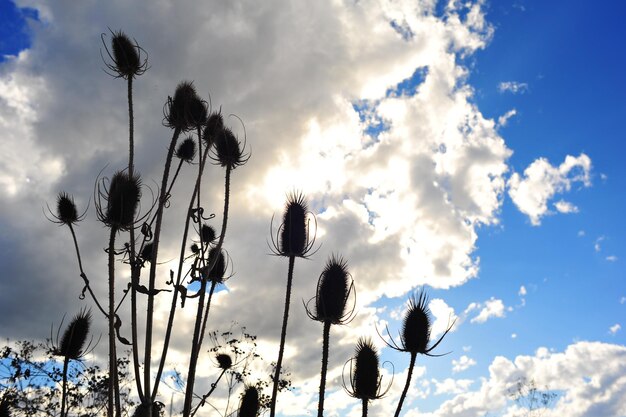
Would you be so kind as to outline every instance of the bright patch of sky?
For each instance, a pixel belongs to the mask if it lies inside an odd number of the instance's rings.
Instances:
[[[451,352],[442,358],[421,358],[404,415],[478,417],[510,407],[506,393],[520,377],[531,378],[561,394],[549,416],[596,417],[626,415],[626,337],[623,331],[626,303],[623,263],[626,233],[623,122],[626,118],[626,58],[619,51],[626,5],[617,2],[608,8],[586,2],[521,0],[461,2],[407,1],[299,6],[276,13],[252,3],[241,10],[223,5],[200,17],[189,12],[171,34],[158,30],[170,14],[155,6],[141,22],[117,5],[84,6],[69,13],[38,1],[0,3],[0,130],[6,150],[0,158],[0,188],[9,202],[0,216],[0,248],[7,273],[35,277],[42,268],[55,277],[73,277],[73,257],[55,250],[67,236],[43,221],[40,209],[61,188],[75,193],[80,204],[87,205],[94,176],[104,165],[122,161],[109,148],[123,144],[125,115],[121,85],[102,75],[98,40],[107,26],[124,28],[149,50],[152,69],[137,83],[138,105],[139,164],[148,179],[160,175],[150,164],[163,157],[148,142],[168,135],[153,116],[179,79],[194,79],[200,91],[211,91],[213,101],[244,118],[253,157],[238,175],[232,228],[234,273],[227,290],[216,293],[215,321],[225,321],[236,311],[250,331],[260,333],[263,355],[272,356],[276,350],[275,311],[283,286],[275,281],[287,266],[265,255],[269,219],[280,212],[285,193],[295,188],[310,193],[323,246],[312,262],[300,264],[297,296],[308,299],[327,254],[339,250],[349,259],[359,295],[358,314],[352,324],[332,331],[338,346],[329,372],[336,383],[356,337],[368,333],[397,368],[388,404],[396,399],[406,375],[407,356],[385,348],[374,327],[398,340],[408,294],[424,284],[429,292],[433,341],[455,323],[434,354]],[[283,397],[284,415],[309,412],[316,402],[317,342],[321,329],[301,312],[293,313],[293,345],[286,358],[309,357],[312,363],[293,372],[299,389]],[[14,338],[45,338],[48,317],[60,317],[65,309],[38,299],[36,311],[12,317],[10,303],[33,288],[22,278],[2,283],[2,335]],[[48,279],[38,283],[70,305],[81,288],[77,280]],[[329,415],[353,415],[359,407],[336,386],[328,393]],[[102,241],[87,249],[87,262],[100,266]],[[42,265],[14,261],[31,255],[36,241]],[[101,236],[101,226],[82,226],[84,235]],[[175,346],[172,356],[184,362],[186,346]],[[194,313],[187,308],[180,318],[186,326]],[[196,39],[189,27],[202,28],[202,40]],[[377,412],[389,415],[389,405],[380,405]],[[206,192],[221,199],[219,186]],[[245,285],[254,285],[260,294],[250,294]],[[247,308],[232,307],[232,296]],[[258,303],[252,295],[262,295],[268,303]]]

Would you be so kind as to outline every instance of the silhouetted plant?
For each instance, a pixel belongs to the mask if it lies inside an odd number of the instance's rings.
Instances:
[[[395,412],[394,417],[398,417],[410,385],[413,369],[415,365],[417,354],[422,354],[428,356],[443,356],[429,353],[438,346],[454,325],[454,322],[450,324],[439,339],[431,345],[431,337],[432,323],[431,314],[428,308],[428,297],[425,291],[422,290],[409,299],[407,311],[404,318],[402,330],[400,334],[400,343],[398,344],[390,337],[391,342],[384,341],[391,348],[401,352],[408,352],[411,356],[406,382],[397,407]],[[386,332],[389,334],[388,327]]]
[[[368,413],[368,402],[372,400],[382,398],[388,391],[391,386],[391,381],[386,389],[382,389],[382,377],[379,370],[379,357],[376,349],[370,340],[362,338],[358,340],[355,352],[355,356],[346,363],[350,368],[349,387],[345,382],[345,376],[343,380],[344,388],[349,395],[362,401],[362,416],[366,417]]]
[[[238,417],[257,417],[259,410],[259,392],[255,386],[247,386],[242,397],[238,414]]]
[[[320,276],[317,287],[316,296],[310,300],[305,306],[308,316],[312,319],[323,323],[322,367],[321,371],[318,408],[318,417],[323,417],[326,377],[328,364],[330,328],[331,324],[346,324],[353,318],[355,303],[348,309],[348,298],[354,293],[354,284],[347,268],[347,262],[340,256],[332,255]],[[307,305],[314,300],[316,309],[312,312]]]

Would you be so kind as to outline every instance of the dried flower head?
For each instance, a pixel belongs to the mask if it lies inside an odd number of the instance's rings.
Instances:
[[[150,407],[152,407],[152,411],[151,416],[154,417],[162,417],[164,414],[165,405],[162,402],[156,401],[151,406],[147,404],[141,404],[135,408],[134,413],[133,411],[132,417],[146,417],[149,415]]]
[[[323,322],[329,322],[332,324],[345,324],[351,320],[354,310],[354,304],[350,310],[348,307],[348,299],[354,291],[354,285],[348,270],[347,262],[340,256],[332,255],[325,267],[318,280],[316,296],[310,300],[306,307],[307,313],[311,319]],[[311,312],[308,307],[308,304],[315,299],[315,311]]]
[[[126,171],[118,171],[112,177],[107,186],[105,178],[98,184],[96,198],[96,208],[98,217],[106,226],[120,230],[128,230],[135,224],[135,218],[141,196],[141,182],[138,176],[133,175],[132,178]],[[103,207],[103,202],[106,202],[106,207]]]
[[[180,159],[185,162],[190,163],[192,162],[196,154],[196,145],[194,140],[190,136],[183,141],[179,145],[176,151],[176,157]]]
[[[244,393],[242,397],[238,414],[238,417],[256,417],[258,414],[260,404],[259,401],[259,394],[258,389],[254,386],[246,386],[244,389]]]
[[[48,214],[44,213],[49,220],[60,225],[69,225],[76,224],[84,218],[86,211],[79,215],[73,197],[65,192],[60,192],[57,198],[56,207],[56,211],[54,214],[48,205]]]
[[[227,370],[231,368],[233,364],[233,362],[231,356],[227,354],[223,353],[220,353],[216,355],[216,359],[218,364],[218,367],[223,370]]]
[[[217,136],[221,135],[224,129],[224,125],[223,118],[220,112],[214,112],[208,117],[203,133],[203,139],[209,147],[213,145]]]
[[[129,37],[122,31],[114,32],[110,31],[112,36],[111,43],[111,49],[108,48],[105,39],[105,33],[101,34],[101,38],[106,52],[113,63],[108,63],[103,59],[111,75],[118,78],[130,79],[143,74],[148,69],[147,60],[147,56],[142,58],[142,54],[146,55],[144,50],[140,47],[136,41],[131,41]]]
[[[355,355],[350,361],[345,364],[350,363],[350,388],[345,384],[345,377],[343,384],[345,389],[350,396],[363,400],[371,400],[381,398],[386,394],[391,384],[383,391],[381,387],[382,378],[379,369],[379,359],[377,350],[369,339],[359,338],[355,351]]]
[[[90,329],[92,316],[90,310],[81,310],[70,322],[62,335],[60,343],[57,342],[58,346],[53,348],[52,350],[54,354],[68,359],[79,360],[85,354],[85,346]]]
[[[190,247],[191,252],[194,254],[198,254],[200,251],[200,247],[195,243],[193,243]]]
[[[9,405],[9,401],[5,398],[3,398],[0,402],[0,417],[11,417],[12,413]]]
[[[272,235],[272,249],[274,254],[288,257],[292,256],[299,257],[307,257],[312,250],[315,240],[315,233],[310,233],[309,222],[309,215],[316,219],[309,211],[305,197],[301,193],[295,192],[288,195],[282,222],[276,234],[276,238]]]
[[[154,258],[153,248],[154,246],[152,242],[145,244],[140,254],[141,259],[148,262],[153,262]]]
[[[173,98],[169,96],[166,103],[165,124],[167,127],[178,129],[182,131],[187,131],[196,127],[202,124],[206,121],[206,104],[200,99],[192,82],[182,81],[176,88]]]
[[[425,291],[421,290],[410,298],[408,304],[408,308],[404,318],[399,344],[390,338],[391,342],[385,342],[389,347],[402,352],[408,352],[412,354],[423,354],[429,356],[444,356],[429,353],[438,346],[454,325],[454,322],[447,327],[443,334],[435,343],[430,346],[431,339],[432,322],[431,313],[428,307],[428,297]],[[386,332],[389,334],[388,327]]]
[[[216,233],[214,228],[206,224],[202,224],[201,231],[200,235],[202,240],[205,244],[210,244],[214,242],[216,238]]]
[[[249,155],[244,153],[243,149],[246,145],[241,143],[231,130],[227,128],[223,128],[218,134],[213,137],[213,151],[212,160],[223,167],[231,169],[231,170],[245,164],[249,160]]]
[[[218,254],[216,247],[210,249],[209,254],[207,265],[204,269],[204,274],[206,279],[217,284],[222,283],[227,279],[225,279],[226,269],[227,265],[225,256],[224,251],[220,250]],[[207,273],[206,272],[211,265],[214,267]]]

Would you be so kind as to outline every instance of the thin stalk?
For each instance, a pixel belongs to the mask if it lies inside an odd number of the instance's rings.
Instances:
[[[199,403],[195,408],[191,414],[190,417],[194,417],[197,412],[200,408],[202,406],[203,406],[207,398],[213,393],[216,388],[218,383],[226,371],[226,369],[222,369],[222,371],[215,382],[213,383],[209,392],[202,397],[200,402]]]
[[[151,382],[150,377],[151,372],[153,320],[154,308],[154,294],[157,262],[151,262],[150,264],[148,301],[146,317],[146,331],[144,359],[144,392],[151,392],[150,386]],[[159,242],[164,208],[166,197],[166,192],[171,164],[172,159],[177,140],[180,134],[181,130],[177,127],[173,134],[168,151],[165,164],[156,216],[156,223],[154,232],[153,247],[153,259],[157,260]]]
[[[85,283],[85,287],[88,291],[99,310],[102,312],[105,317],[109,317],[107,313],[101,305],[93,292],[91,288],[90,283],[83,269],[81,257],[77,240],[75,232],[72,225],[68,224],[69,228],[71,232],[76,252],[81,277]]]
[[[368,411],[368,400],[369,399],[365,398],[363,399],[362,400],[362,417],[367,417]]]
[[[288,319],[290,300],[294,266],[295,260],[295,256],[291,255],[289,258],[287,286],[284,311],[280,345],[279,349],[279,353],[274,376],[270,412],[270,417],[275,417],[275,412],[277,395],[280,373],[282,365],[286,335]]]
[[[202,338],[205,334],[200,335],[200,326],[202,319],[202,310],[204,307],[204,299],[206,284],[204,280],[200,290],[201,291],[198,310],[198,314],[196,317],[196,322],[192,344],[192,353],[190,359],[190,363],[183,412],[183,417],[188,417],[191,410],[191,403],[193,396],[193,389],[195,382],[195,374],[199,353],[202,343]],[[225,182],[225,193],[222,225],[218,243],[216,247],[216,254],[220,253],[223,243],[227,227],[229,203],[230,185],[230,179],[231,171],[230,167],[226,167]],[[219,254],[210,263],[208,267],[209,273],[213,268],[219,258]],[[211,297],[216,283],[212,283],[210,298]]]
[[[133,367],[138,395],[142,402],[144,397],[141,382],[139,363],[138,343],[137,322],[137,298],[136,287],[139,283],[140,270],[136,264],[136,244],[134,228],[130,228],[130,250],[129,259],[131,271],[131,337],[132,349]],[[133,77],[128,77],[127,84],[128,109],[129,117],[129,150],[128,169],[129,175],[132,179],[134,172],[134,119],[133,104],[132,85]]]
[[[196,179],[196,183],[190,201],[185,222],[181,246],[178,269],[176,280],[176,284],[174,287],[174,292],[164,340],[163,349],[151,398],[154,402],[158,391],[158,387],[163,370],[168,351],[176,308],[177,297],[178,293],[178,287],[181,283],[183,266],[185,255],[186,244],[191,216],[192,211],[200,183],[200,176]],[[201,166],[200,174],[203,171],[208,154],[208,148],[202,156],[200,164]]]
[[[323,336],[323,341],[322,364],[320,386],[319,394],[318,411],[318,417],[323,417],[324,401],[326,380],[328,363],[329,349],[329,338],[331,322],[329,321],[324,321]]]
[[[406,382],[398,404],[397,408],[395,412],[394,417],[399,417],[402,406],[407,394],[409,388],[416,359],[417,354],[411,351],[411,356]]]
[[[66,413],[65,412],[66,401],[67,391],[67,376],[69,360],[69,357],[66,356],[64,359],[63,368],[62,392],[61,413],[61,417],[65,417]]]
[[[117,231],[117,227],[111,227],[108,250],[108,267],[109,289],[109,312],[108,316],[109,326],[109,382],[108,405],[108,413],[109,417],[113,416],[113,410],[115,406],[115,417],[121,417],[121,412],[119,394],[119,385],[117,371],[116,341],[115,328],[115,301],[114,297],[115,286],[114,247]]]

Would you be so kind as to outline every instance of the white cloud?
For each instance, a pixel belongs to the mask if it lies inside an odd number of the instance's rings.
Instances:
[[[618,257],[614,255],[610,255],[605,258],[605,259],[610,262],[616,262],[618,259]]]
[[[484,304],[471,303],[466,310],[466,314],[476,309],[480,309],[480,312],[474,317],[469,321],[472,323],[483,323],[492,318],[501,318],[505,316],[506,309],[504,304],[502,300],[491,297],[490,299],[484,302]]]
[[[626,297],[624,296],[622,296],[619,301],[621,303],[619,304],[623,304],[626,303]]]
[[[519,290],[518,293],[519,296],[523,297],[523,296],[527,295],[527,290],[525,286],[523,285],[522,285]]]
[[[512,109],[508,111],[503,115],[498,117],[497,126],[500,127],[505,127],[508,123],[509,120],[517,114],[517,113],[516,109]]]
[[[452,371],[455,373],[461,372],[468,369],[476,364],[475,360],[465,355],[462,355],[458,360],[453,358],[452,363]]]
[[[601,244],[606,238],[605,236],[601,236],[597,238],[594,243],[594,248],[595,252],[600,252],[602,248],[601,249]]]
[[[578,237],[584,237],[586,233],[585,232],[584,230],[579,230],[577,234]]]
[[[570,190],[573,184],[580,183],[587,188],[590,184],[591,159],[586,155],[582,154],[577,157],[568,155],[558,167],[553,166],[544,158],[537,159],[525,169],[523,177],[515,172],[508,181],[509,195],[520,211],[529,216],[532,224],[536,226],[540,224],[543,216],[550,213],[548,209],[548,203],[556,194],[565,192]],[[563,210],[573,209],[567,203],[563,202],[560,206]],[[557,203],[557,210],[559,207],[559,203]]]
[[[500,82],[498,85],[498,89],[500,93],[509,92],[513,94],[521,94],[525,93],[528,89],[528,84],[523,82],[511,81],[507,81],[505,82]]]
[[[595,342],[578,342],[567,347],[563,353],[551,352],[547,349],[538,349],[534,356],[518,356],[512,360],[499,356],[494,359],[489,368],[489,377],[483,379],[479,389],[460,394],[443,404],[428,417],[480,417],[486,414],[502,412],[508,416],[515,416],[516,406],[506,394],[522,378],[528,381],[533,380],[540,389],[547,385],[549,389],[560,393],[553,408],[545,411],[544,416],[549,417],[567,416],[572,417],[609,417],[626,415],[626,352],[626,347],[618,345]]]
[[[574,205],[570,202],[564,201],[565,200],[561,200],[553,204],[558,212],[561,213],[567,214],[568,213],[578,213],[579,209]]]
[[[512,333],[511,335],[511,339],[515,339],[519,336],[515,333]]]
[[[469,379],[457,379],[447,378],[442,381],[433,380],[435,387],[435,395],[448,394],[460,394],[468,391],[469,387],[473,384],[474,381]]]
[[[621,331],[621,325],[619,324],[615,324],[609,328],[609,333],[613,335],[615,335],[620,329]]]

